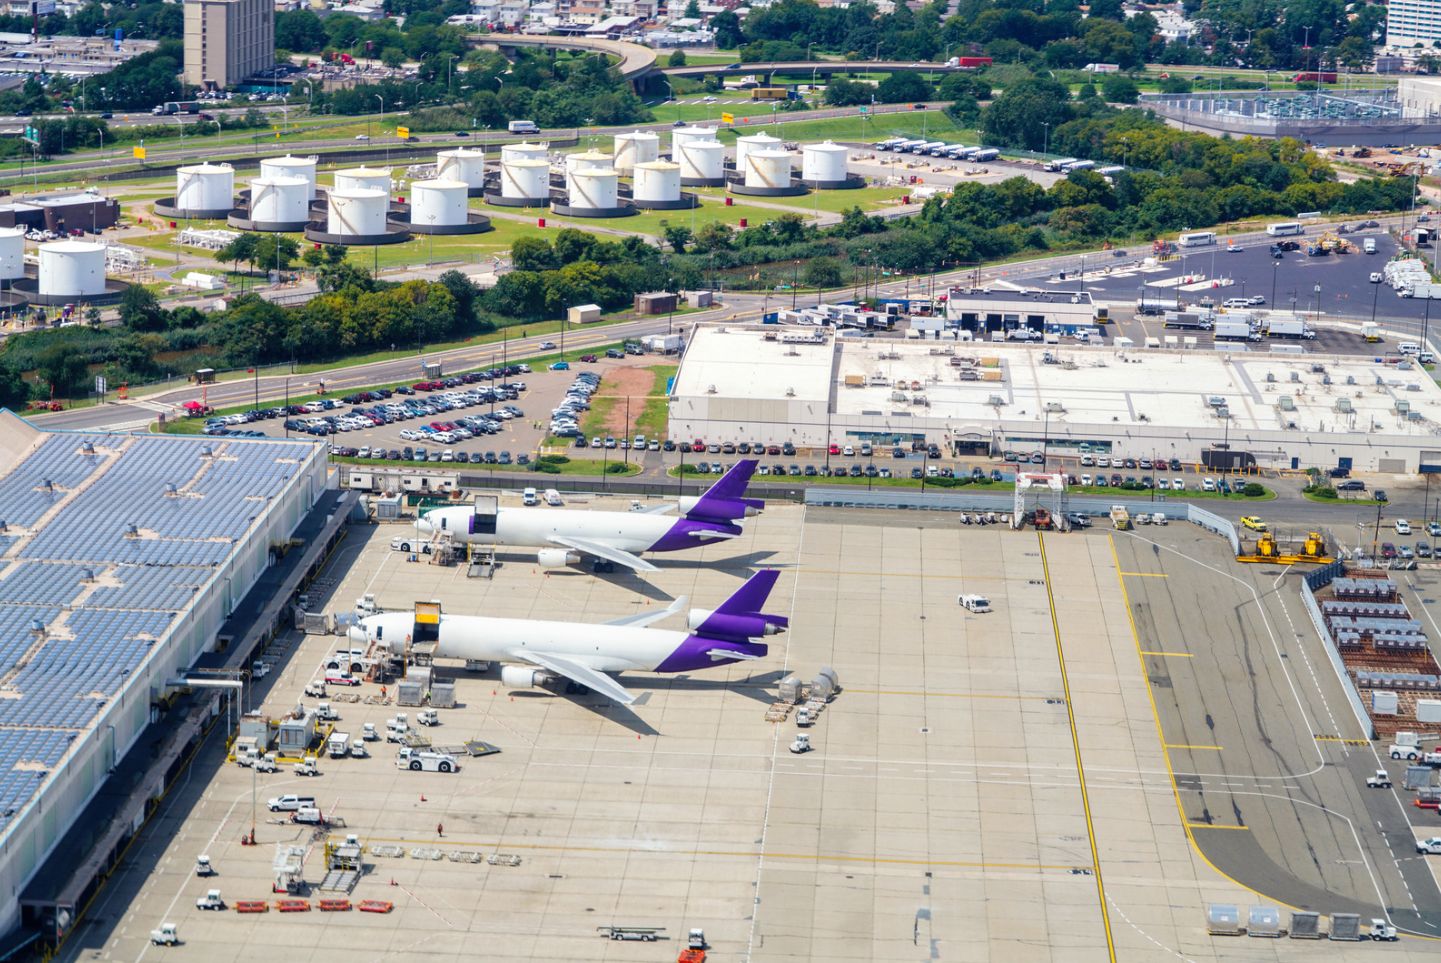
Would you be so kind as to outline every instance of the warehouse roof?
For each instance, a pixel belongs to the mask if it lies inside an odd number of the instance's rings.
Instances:
[[[820,330],[771,325],[766,333],[740,326],[697,325],[677,376],[674,393],[678,395],[719,395],[724,397],[762,400],[783,397],[805,401],[825,401],[830,393],[833,348],[828,335],[818,344],[794,344],[780,340],[780,336],[791,332],[811,334]],[[767,341],[766,334],[777,340]]]
[[[813,335],[818,329],[799,326],[738,327],[698,325],[679,373],[675,394],[757,400],[824,399],[835,385],[835,413],[942,419],[968,431],[997,421],[1049,421],[1053,429],[1066,423],[1122,427],[1141,423],[1181,429],[1221,425],[1214,398],[1225,404],[1231,433],[1248,429],[1429,436],[1441,429],[1441,388],[1417,367],[1380,363],[1370,357],[1096,347],[1050,347],[890,338],[834,338],[823,328],[823,344],[787,344],[786,336]]]
[[[230,557],[250,527],[311,453],[309,443],[41,431],[8,412],[0,412],[0,465],[10,466],[0,479],[0,829],[8,823],[161,639],[199,590]]]

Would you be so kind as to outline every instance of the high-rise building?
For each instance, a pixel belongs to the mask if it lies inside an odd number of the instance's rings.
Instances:
[[[1441,0],[1390,0],[1387,9],[1387,30],[1386,43],[1391,46],[1406,47],[1420,44],[1429,47],[1434,41],[1441,40]]]
[[[273,67],[275,60],[274,25],[275,8],[273,0],[185,0],[185,54],[184,77],[186,83],[200,87],[229,88],[258,72]]]

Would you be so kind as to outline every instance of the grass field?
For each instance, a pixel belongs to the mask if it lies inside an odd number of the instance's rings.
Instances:
[[[636,432],[651,438],[664,436],[667,432],[668,408],[667,384],[677,373],[679,365],[655,365],[648,368],[655,378],[648,397],[635,423]]]

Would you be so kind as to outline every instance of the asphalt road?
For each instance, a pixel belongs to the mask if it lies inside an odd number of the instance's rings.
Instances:
[[[412,134],[413,140],[402,142],[387,131],[382,135],[381,126],[392,121],[375,120],[375,134],[367,141],[318,137],[303,141],[283,143],[286,153],[345,148],[358,151],[411,150],[421,146],[481,146],[514,142],[521,138],[503,131],[475,132],[464,138],[457,138],[453,131]],[[207,160],[211,162],[229,161],[241,163],[276,152],[267,145],[264,131],[248,142],[224,145],[206,144]],[[126,145],[122,150],[103,152],[72,160],[42,164],[40,171],[48,176],[60,173],[94,172],[97,162],[130,165],[130,146]],[[527,137],[531,140],[563,139],[593,134],[604,136],[635,130],[670,131],[671,123],[622,124],[614,127],[548,129]],[[148,148],[146,163],[155,166],[195,161],[195,146],[177,142]],[[775,114],[774,120],[779,125],[832,118],[859,116],[855,107],[844,107]],[[873,115],[913,111],[911,104],[877,105],[868,108]],[[939,109],[947,105],[943,101],[927,104],[929,109]],[[394,123],[402,122],[405,114],[394,114]],[[31,170],[25,169],[24,178],[32,177]],[[10,179],[22,179],[19,171]]]
[[[1414,832],[1396,795],[1364,788],[1364,778],[1380,764],[1363,735],[1300,603],[1296,575],[1274,566],[1239,566],[1227,558],[1224,545],[1204,534],[1169,530],[1152,540],[1143,532],[1115,539],[1122,571],[1147,574],[1127,577],[1127,587],[1151,688],[1171,761],[1179,800],[1194,840],[1220,870],[1275,900],[1324,913],[1356,912],[1365,920],[1385,914],[1402,929],[1441,936],[1441,892],[1427,864],[1413,851],[1416,834],[1434,834],[1435,814],[1425,814]]]

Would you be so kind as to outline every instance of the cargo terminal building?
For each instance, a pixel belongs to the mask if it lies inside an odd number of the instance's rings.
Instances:
[[[1391,473],[1441,470],[1441,389],[1419,368],[1375,363],[1369,358],[1173,350],[836,337],[831,330],[771,325],[696,325],[676,378],[669,404],[669,436],[720,442],[757,441],[817,449],[831,443],[891,445],[925,440],[961,454],[1044,451],[1058,455],[1092,452],[1138,458],[1159,455],[1195,464],[1212,464],[1218,450],[1262,468],[1343,467]]]
[[[152,704],[217,641],[217,630],[274,559],[273,548],[284,545],[327,486],[325,447],[309,442],[210,439],[180,436],[44,432],[9,412],[0,411],[0,656],[0,892],[0,935],[21,923],[26,885],[152,721]]]

